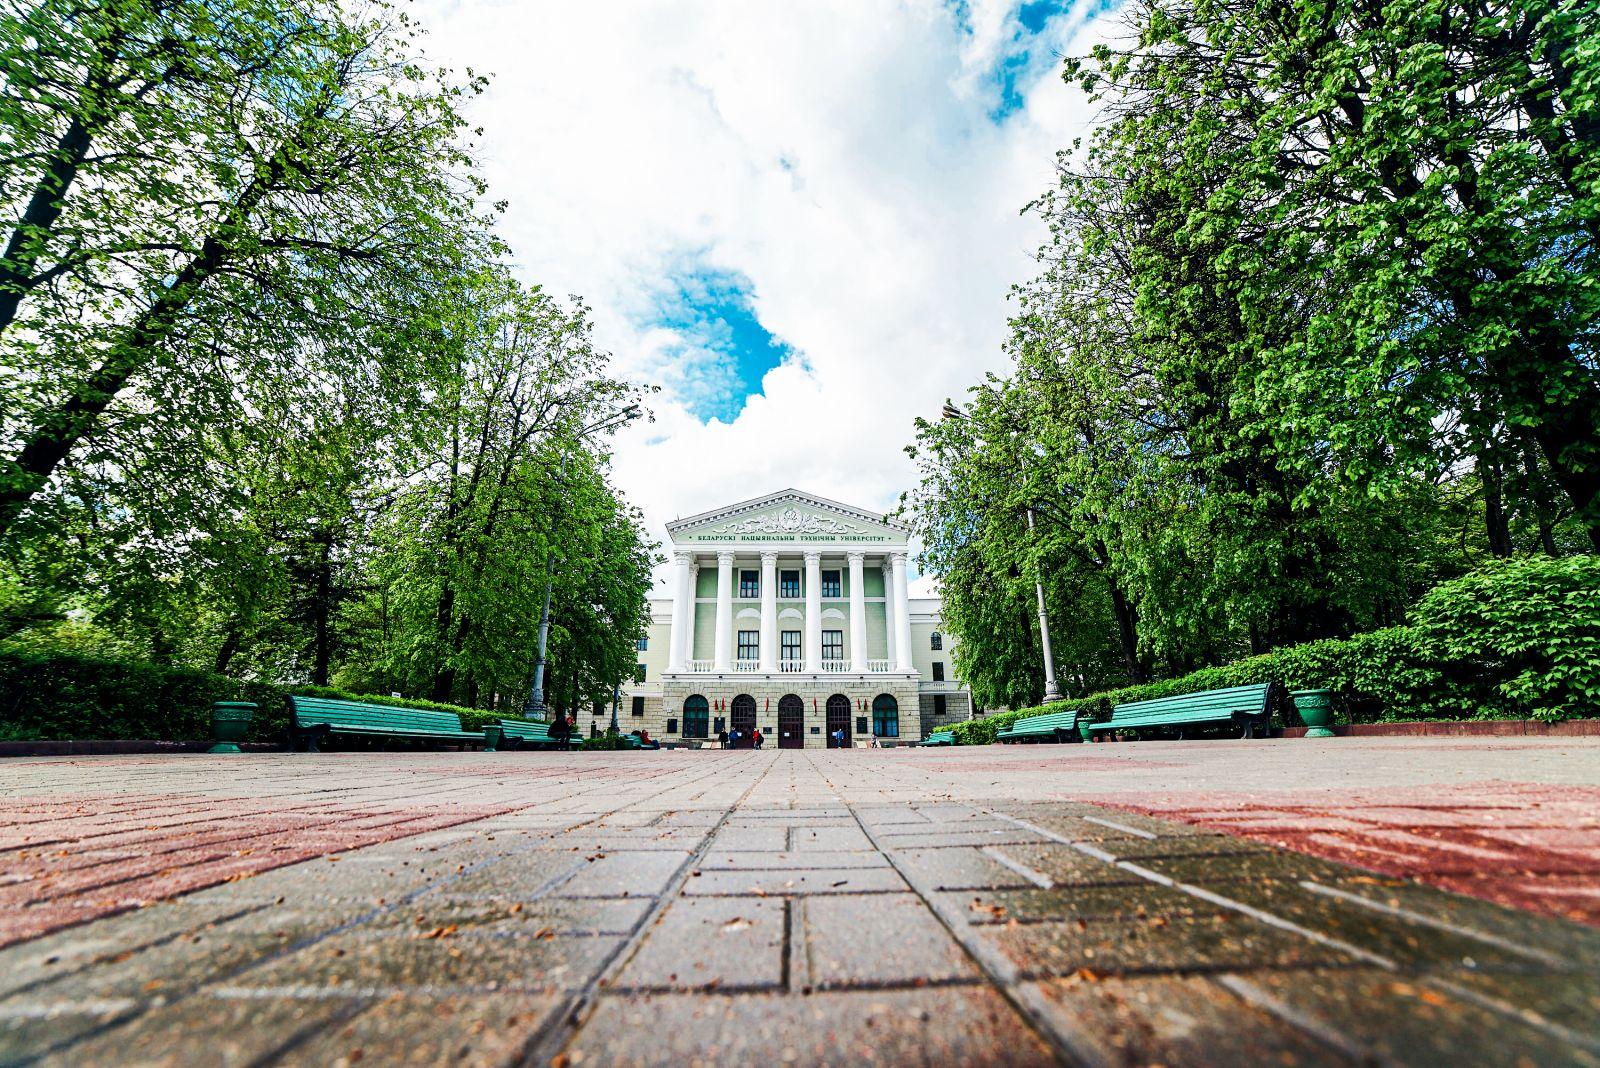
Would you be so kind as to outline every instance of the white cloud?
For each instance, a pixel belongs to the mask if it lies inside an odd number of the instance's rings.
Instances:
[[[434,60],[495,75],[489,94],[471,112],[486,131],[481,152],[494,195],[511,203],[503,231],[528,282],[583,295],[595,308],[599,337],[623,373],[663,384],[656,424],[631,430],[617,443],[616,478],[661,536],[672,518],[792,485],[866,507],[890,509],[913,478],[904,453],[915,415],[930,415],[990,369],[1001,368],[1008,286],[1026,276],[1043,227],[1017,210],[1050,183],[1055,152],[1084,131],[1092,111],[1049,60],[1051,50],[1081,53],[1101,25],[1071,12],[1053,18],[1033,43],[1034,63],[1015,84],[1024,106],[996,126],[996,66],[1017,49],[1015,5],[975,2],[956,10],[933,2],[573,3],[568,0],[436,0],[419,6]],[[712,268],[748,278],[760,323],[799,354],[769,371],[733,422],[699,422],[683,404],[704,368],[671,365],[672,352],[695,353],[697,340],[641,317],[644,298],[689,253]]]

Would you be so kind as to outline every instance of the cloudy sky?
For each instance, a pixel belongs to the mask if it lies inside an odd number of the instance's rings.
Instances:
[[[905,448],[915,415],[932,415],[987,370],[1001,368],[1008,286],[1026,276],[1043,227],[1018,209],[1050,184],[1054,153],[1085,131],[1093,110],[1059,75],[1059,55],[1080,54],[1108,31],[1110,0],[1050,0],[1020,4],[990,0],[661,0],[423,0],[416,12],[430,31],[429,54],[453,67],[493,74],[492,87],[471,116],[485,128],[482,154],[494,196],[510,202],[504,229],[524,278],[557,293],[579,293],[594,307],[599,338],[626,377],[660,384],[655,420],[618,440],[615,476],[661,538],[669,520],[791,485],[872,509],[890,509],[914,478]]]

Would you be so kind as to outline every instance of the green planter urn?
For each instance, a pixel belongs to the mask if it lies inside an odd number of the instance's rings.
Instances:
[[[213,703],[212,710],[213,732],[215,744],[207,751],[212,754],[236,754],[241,752],[239,745],[247,736],[257,705],[251,702],[219,701]]]
[[[502,739],[503,728],[497,723],[492,723],[485,726],[485,739],[484,752],[497,752]]]
[[[1336,737],[1331,728],[1333,720],[1332,692],[1327,689],[1312,689],[1295,691],[1291,694],[1295,707],[1307,729],[1306,738],[1327,738]]]

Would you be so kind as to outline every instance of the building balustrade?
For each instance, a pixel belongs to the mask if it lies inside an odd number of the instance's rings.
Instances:
[[[778,661],[777,672],[784,674],[847,674],[861,672],[872,674],[890,673],[895,670],[894,661],[886,659],[870,659],[860,662],[845,658],[822,659],[818,668],[808,668],[803,658],[786,658]],[[729,673],[730,669],[724,669],[719,672],[713,659],[685,660],[684,674],[706,674]],[[755,674],[764,673],[759,659],[744,659],[732,661],[731,673],[744,674]]]

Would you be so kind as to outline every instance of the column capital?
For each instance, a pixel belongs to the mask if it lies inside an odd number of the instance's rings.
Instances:
[[[847,562],[852,566],[864,563],[866,554],[864,550],[848,550],[846,554]]]
[[[691,575],[697,574],[700,568],[700,564],[698,560],[694,560],[692,559],[689,564],[689,571]]]
[[[820,564],[822,554],[821,550],[809,549],[803,551],[803,558],[806,565]]]
[[[695,554],[691,551],[687,550],[675,550],[672,555],[676,564],[685,565],[693,563]]]
[[[908,563],[909,553],[907,550],[895,550],[890,555],[894,566],[898,566],[903,567]]]
[[[727,564],[731,565],[734,561],[737,555],[735,551],[730,549],[718,550],[716,556],[719,565]]]
[[[760,559],[763,564],[770,563],[775,565],[779,556],[779,552],[774,549],[764,549],[760,551]]]

